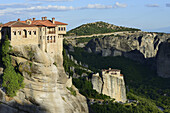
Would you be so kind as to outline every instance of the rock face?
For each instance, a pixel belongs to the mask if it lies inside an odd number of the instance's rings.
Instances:
[[[135,33],[124,33],[112,36],[104,36],[103,38],[99,38],[93,39],[86,45],[86,50],[89,52],[100,54],[103,56],[124,56],[134,60],[141,61],[139,60],[143,61],[146,58],[151,58],[156,56],[159,46],[160,43],[165,41],[166,39],[170,38],[170,35],[166,34],[149,33],[145,32],[137,32]]]
[[[51,58],[48,54],[42,51],[36,46],[17,46],[13,48],[14,52],[12,57],[13,61],[13,65],[17,65],[19,66],[19,70],[22,74],[24,77],[24,81],[25,85],[24,89],[21,89],[14,98],[5,101],[1,104],[0,105],[0,113],[54,113],[88,113],[88,108],[86,100],[86,98],[80,94],[79,93],[77,89],[72,85],[72,82],[67,76],[62,65],[62,59],[57,57],[57,61],[55,58]],[[68,91],[67,87],[72,87],[76,92],[76,96],[73,96],[69,90]],[[54,62],[58,63],[56,64],[58,65],[54,65]]]
[[[94,89],[98,92],[102,94],[104,94],[111,97],[112,98],[113,98],[117,101],[124,102],[122,103],[126,102],[126,90],[124,81],[123,76],[117,76],[109,74],[109,75],[102,74],[102,78],[98,75],[100,74],[94,74],[92,77],[92,78],[91,82],[92,80],[93,89]]]
[[[161,42],[157,57],[157,72],[159,76],[166,78],[170,77],[170,41],[168,42],[169,41],[162,43]]]

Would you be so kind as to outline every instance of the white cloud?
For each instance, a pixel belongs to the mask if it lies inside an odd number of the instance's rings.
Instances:
[[[87,6],[81,7],[66,6],[50,5],[46,6],[42,6],[38,5],[40,6],[23,7],[19,8],[21,7],[16,8],[10,7],[10,8],[8,7],[5,9],[0,9],[0,16],[7,15],[17,15],[21,14],[19,15],[25,14],[23,15],[28,14],[39,12],[39,13],[46,12],[62,11],[75,10],[90,9],[108,9],[121,7],[122,8],[127,7],[127,5],[125,4],[121,4],[117,2],[116,3],[116,4],[112,6],[113,5],[109,5],[93,4],[88,4]],[[13,6],[19,5],[17,4],[8,4],[8,6],[12,5]],[[5,5],[7,6],[7,4]]]
[[[88,4],[88,6],[84,8],[91,9],[105,9],[112,8],[114,7],[110,5],[106,5],[96,4]]]
[[[123,8],[127,7],[127,4],[116,2],[114,6],[116,9],[118,7]]]
[[[0,4],[0,9],[13,8],[22,8],[34,6],[41,5],[41,3],[13,3],[9,4]]]
[[[159,5],[157,4],[147,4],[146,7],[159,7]]]

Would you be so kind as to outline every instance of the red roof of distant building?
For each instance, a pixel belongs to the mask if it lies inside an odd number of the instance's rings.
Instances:
[[[120,76],[123,76],[123,74],[120,74]]]
[[[121,70],[115,69],[102,69],[102,71],[119,71]]]

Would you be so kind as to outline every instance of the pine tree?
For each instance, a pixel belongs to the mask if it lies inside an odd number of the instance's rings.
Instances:
[[[12,60],[10,55],[11,49],[10,42],[8,38],[8,37],[7,35],[2,45],[2,49],[1,53],[2,57],[2,61],[5,68],[4,71],[3,77],[3,81],[2,85],[6,90],[7,95],[11,97],[15,96],[17,91],[18,90],[24,86],[23,83],[24,78],[23,77],[20,73],[17,73],[12,65],[11,61],[12,63]]]

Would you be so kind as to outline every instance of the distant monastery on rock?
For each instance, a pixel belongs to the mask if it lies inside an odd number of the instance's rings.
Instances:
[[[56,54],[56,52],[61,55],[62,54],[63,46],[63,35],[66,34],[66,25],[68,25],[68,24],[56,21],[55,22],[55,18],[53,18],[50,20],[46,19],[48,18],[43,16],[41,20],[36,20],[35,18],[31,19],[28,19],[24,21],[22,21],[19,19],[16,21],[11,21],[7,23],[0,25],[0,39],[4,39],[7,34],[9,38],[12,46],[29,45],[38,45],[41,50],[46,52],[52,55]]]

